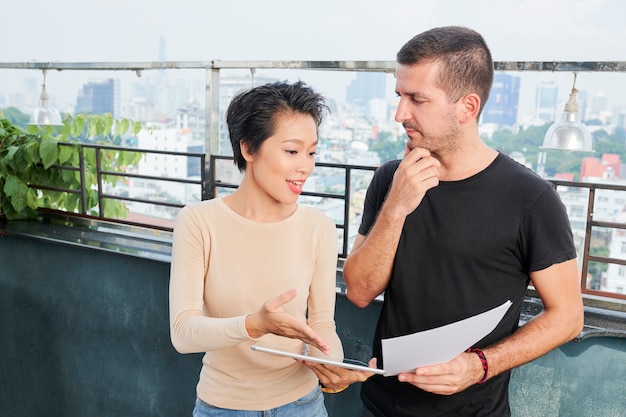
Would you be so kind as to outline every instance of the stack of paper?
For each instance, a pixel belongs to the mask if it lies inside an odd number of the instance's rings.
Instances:
[[[385,376],[391,376],[406,372],[412,372],[419,367],[448,362],[488,335],[496,327],[512,304],[508,299],[505,303],[493,309],[466,319],[444,326],[412,334],[382,340],[382,348]]]

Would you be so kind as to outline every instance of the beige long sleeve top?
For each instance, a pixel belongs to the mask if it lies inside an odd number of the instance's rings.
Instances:
[[[331,347],[330,357],[343,359],[343,350],[335,329],[334,314],[336,291],[337,240],[336,229],[331,219],[319,210],[299,204],[293,215],[286,220],[274,223],[260,223],[244,218],[233,211],[219,198],[188,205],[179,211],[174,229],[170,283],[170,326],[172,343],[179,353],[205,352],[197,390],[200,399],[217,407],[246,410],[267,410],[295,401],[313,389],[319,383],[315,374],[305,366],[292,359],[254,351],[249,347],[256,342],[296,350],[303,348],[301,341],[269,334],[255,340],[248,335],[245,326],[245,316],[259,310],[263,303],[292,288],[297,290],[297,297],[283,306],[284,310],[311,326]]]

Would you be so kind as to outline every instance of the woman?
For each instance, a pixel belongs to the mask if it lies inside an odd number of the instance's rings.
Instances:
[[[197,390],[197,400],[193,416],[259,416],[261,410],[275,410],[289,416],[327,416],[317,376],[304,364],[293,359],[252,351],[251,344],[261,343],[295,351],[309,345],[314,354],[343,358],[342,345],[336,333],[334,319],[337,237],[334,222],[319,210],[296,203],[306,181],[314,169],[318,130],[326,107],[323,97],[301,82],[293,83],[277,82],[254,88],[236,95],[228,107],[226,117],[235,163],[244,176],[240,185],[232,195],[187,205],[178,214],[174,230],[170,288],[170,319],[172,343],[179,353],[205,352]],[[329,389],[344,388],[331,382]]]

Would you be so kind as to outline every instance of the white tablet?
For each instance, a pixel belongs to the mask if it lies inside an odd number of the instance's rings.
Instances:
[[[384,370],[370,367],[366,364],[360,361],[349,359],[344,359],[344,362],[311,356],[304,353],[300,354],[255,344],[251,346],[253,350],[300,360],[335,366],[354,370],[370,372],[382,375],[386,374]]]

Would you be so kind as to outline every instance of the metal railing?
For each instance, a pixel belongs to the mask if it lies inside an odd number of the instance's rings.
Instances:
[[[315,165],[316,169],[321,168],[328,168],[339,169],[343,171],[343,193],[335,193],[304,191],[300,195],[304,197],[316,197],[324,199],[338,200],[342,202],[342,211],[343,213],[342,220],[335,222],[337,228],[342,232],[341,247],[339,251],[339,257],[344,258],[348,255],[349,249],[349,239],[351,229],[349,220],[351,216],[350,210],[350,206],[352,190],[352,180],[354,171],[373,171],[377,168],[374,166],[341,164],[335,163],[327,163],[317,162]],[[217,165],[216,160],[233,160],[232,156],[224,156],[212,155],[210,159],[211,163],[211,172],[209,186],[209,194],[213,196],[219,196],[219,188],[234,189],[238,187],[237,183],[223,181],[218,179],[216,169]]]
[[[217,170],[218,161],[233,161],[233,156],[213,155],[209,158],[210,172],[210,182],[203,177],[199,180],[145,175],[135,173],[111,171],[103,169],[99,157],[96,157],[98,185],[97,189],[99,215],[89,214],[86,209],[88,189],[84,186],[79,190],[75,190],[34,184],[30,187],[42,190],[79,194],[83,203],[80,211],[75,213],[62,212],[65,214],[91,218],[91,219],[172,231],[172,227],[162,226],[154,223],[106,217],[102,208],[106,199],[143,203],[159,206],[178,208],[184,207],[184,202],[165,202],[152,199],[131,197],[104,192],[102,177],[106,175],[123,178],[134,178],[146,180],[165,181],[181,184],[192,184],[206,189],[201,194],[220,195],[220,189],[236,189],[239,183],[220,180]],[[597,192],[601,190],[613,191],[626,193],[626,185],[591,183],[549,179],[558,192],[560,187],[587,191],[586,202],[587,207],[584,231],[584,239],[580,253],[581,275],[580,279],[581,289],[584,294],[626,300],[626,295],[594,289],[588,281],[589,264],[593,262],[626,266],[626,259],[595,255],[591,254],[592,240],[595,228],[603,228],[613,230],[626,230],[626,223],[598,220],[593,217],[596,204]],[[373,171],[377,168],[373,166],[317,162],[316,168],[329,168],[343,170],[343,193],[303,191],[302,197],[315,197],[323,199],[339,200],[342,204],[343,220],[336,222],[337,229],[341,231],[342,236],[339,252],[340,258],[345,258],[349,251],[349,238],[352,234],[350,222],[351,198],[353,190],[352,181],[354,171]],[[148,149],[126,148],[111,146],[83,144],[66,144],[95,150],[96,154],[108,150],[159,154],[197,158],[204,164],[206,155],[198,153],[158,151]],[[51,169],[71,170],[79,173],[84,185],[85,172],[84,153],[81,149],[79,167],[64,165],[53,165]],[[48,212],[55,210],[41,209]]]
[[[122,62],[0,62],[0,69],[76,71],[132,71],[140,78],[143,71],[193,69],[205,70],[206,126],[205,151],[208,156],[219,153],[219,123],[220,71],[242,69],[249,70],[253,78],[258,69],[271,69],[354,72],[371,72],[394,73],[396,65],[395,61],[307,61],[303,60],[249,61],[233,61],[213,60],[209,61],[178,61]],[[534,72],[626,72],[626,61],[494,61],[495,71]],[[205,164],[206,176],[210,175],[210,166]],[[207,194],[204,198],[211,198]]]
[[[201,189],[206,189],[206,179],[203,168],[199,171],[200,180],[186,177],[172,177],[148,175],[124,171],[107,170],[102,163],[102,152],[108,151],[175,156],[198,159],[200,167],[204,167],[206,157],[205,153],[178,152],[94,144],[90,144],[70,142],[59,142],[59,146],[69,146],[78,147],[78,166],[67,164],[60,165],[56,164],[51,166],[50,169],[77,172],[80,180],[79,189],[68,188],[31,183],[28,187],[39,190],[78,195],[81,203],[76,211],[72,212],[47,208],[40,208],[40,210],[48,212],[62,212],[66,214],[87,217],[97,220],[102,220],[111,222],[171,231],[173,226],[165,226],[157,224],[154,218],[150,221],[132,220],[107,216],[104,209],[106,200],[110,200],[148,204],[152,206],[168,207],[178,209],[186,205],[185,201],[174,202],[128,196],[128,195],[109,193],[105,190],[104,181],[105,176],[123,179],[133,178],[143,180],[196,185]],[[90,173],[96,177],[96,188],[98,204],[93,207],[98,211],[97,215],[92,214],[88,202],[88,196],[91,190],[86,178],[88,168],[86,162],[85,149],[92,149],[95,153],[96,164],[94,168],[95,172]]]
[[[594,228],[605,228],[612,231],[617,230],[626,230],[626,223],[606,221],[598,220],[594,218],[596,203],[597,192],[601,190],[613,191],[626,193],[626,185],[608,184],[569,181],[553,179],[549,180],[558,191],[558,187],[570,187],[576,189],[588,191],[586,204],[587,206],[584,233],[584,239],[582,251],[581,274],[581,287],[583,294],[589,294],[626,300],[626,293],[620,294],[612,292],[601,291],[595,289],[587,282],[588,278],[590,262],[596,262],[626,266],[626,259],[622,259],[591,254],[592,239],[594,232]]]
[[[213,60],[209,61],[117,62],[67,63],[59,62],[0,62],[0,69],[78,71],[133,71],[140,77],[143,71],[187,69],[203,69],[205,77],[205,153],[198,154],[127,148],[134,151],[196,157],[201,158],[202,173],[199,181],[182,178],[176,179],[105,171],[98,168],[98,183],[99,207],[103,206],[103,199],[116,199],[140,203],[161,205],[180,208],[183,204],[171,203],[107,194],[101,187],[101,175],[116,175],[154,180],[199,184],[202,190],[202,200],[215,197],[217,188],[233,188],[236,184],[219,180],[215,169],[216,161],[230,158],[219,154],[220,126],[220,74],[221,70],[242,69],[249,70],[253,78],[257,69],[272,69],[326,71],[372,72],[393,73],[396,65],[394,61],[227,61]],[[595,195],[598,190],[614,190],[625,191],[626,187],[612,185],[552,180],[555,187],[575,187],[588,189],[587,212],[582,258],[581,288],[585,294],[624,300],[626,295],[605,292],[588,288],[586,278],[590,262],[626,265],[626,260],[590,255],[594,226],[626,231],[626,224],[594,220]],[[494,66],[496,71],[527,72],[626,72],[626,61],[604,61],[600,62],[564,61],[495,61]],[[318,163],[317,166],[345,169],[345,192],[343,196],[333,193],[302,193],[306,196],[314,196],[327,199],[338,199],[343,202],[344,220],[336,224],[344,236],[340,252],[343,257],[347,254],[350,231],[349,216],[351,191],[351,177],[354,169],[373,171],[374,167],[343,164],[332,164]],[[131,224],[152,227],[158,226],[136,222]],[[113,221],[131,223],[125,220],[106,219]],[[98,218],[105,218],[100,211]],[[107,148],[95,146],[101,150]]]

